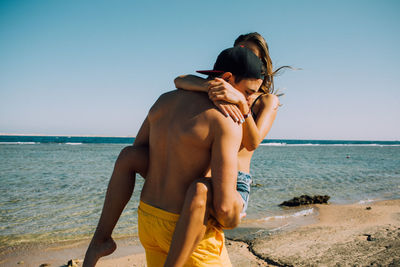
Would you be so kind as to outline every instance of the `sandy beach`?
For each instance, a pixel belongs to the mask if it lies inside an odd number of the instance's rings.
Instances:
[[[319,211],[319,217],[317,223],[299,228],[290,232],[273,235],[266,239],[256,239],[251,242],[251,248],[257,256],[268,262],[278,266],[400,266],[400,200],[390,200],[373,203],[350,205],[316,205]]]
[[[246,237],[240,237],[240,226],[236,232],[227,232],[227,246],[233,266],[354,266],[400,266],[400,200],[387,200],[372,203],[343,205],[314,205],[318,212],[315,223],[271,234],[263,232],[258,229],[251,230],[247,229]],[[89,240],[60,245],[11,248],[3,251],[0,256],[0,266],[41,266],[66,266],[69,260],[73,259],[80,267]],[[145,254],[137,238],[117,240],[118,248],[115,253],[100,260],[97,266],[101,267],[116,266],[145,266]]]

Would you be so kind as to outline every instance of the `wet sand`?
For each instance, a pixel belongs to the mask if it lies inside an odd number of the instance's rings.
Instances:
[[[258,229],[246,229],[245,239],[240,233],[241,227],[235,232],[227,233],[227,246],[233,266],[365,266],[400,266],[400,200],[389,200],[365,204],[339,205],[313,205],[318,211],[317,220],[311,224],[287,230],[272,233]],[[8,249],[0,253],[0,266],[39,266],[46,263],[50,266],[65,266],[70,259],[76,259],[80,267],[89,240],[61,245],[39,246],[26,248]],[[143,249],[136,238],[117,240],[118,247],[116,252],[109,256],[101,259],[97,266],[101,267],[112,266],[145,266],[145,257]]]

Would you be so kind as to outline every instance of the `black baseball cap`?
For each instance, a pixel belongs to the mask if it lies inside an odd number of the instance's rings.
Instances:
[[[234,46],[236,47],[226,49],[221,52],[218,57],[214,65],[213,70],[199,70],[196,72],[203,74],[214,76],[217,76],[226,72],[230,72],[234,75],[244,78],[249,78],[264,79],[264,68],[263,64],[259,58],[249,49],[244,47],[238,46]]]

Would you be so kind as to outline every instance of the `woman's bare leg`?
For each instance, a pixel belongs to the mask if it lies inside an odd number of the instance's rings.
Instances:
[[[148,164],[148,147],[128,146],[121,151],[114,168],[108,187],[101,215],[96,230],[86,253],[83,265],[85,267],[89,267],[94,266],[100,257],[108,255],[115,251],[116,245],[111,236],[113,230],[122,212],[132,195],[135,184],[135,172],[138,172],[145,176]]]
[[[180,217],[177,223],[170,247],[170,248],[164,267],[176,267],[183,266],[186,262],[204,236],[207,226],[209,215],[214,216],[213,207],[213,198],[211,180],[210,178],[202,178],[193,182],[186,193],[185,200]],[[234,205],[236,206],[236,210],[240,211],[243,206],[243,199],[237,191]],[[243,218],[246,214],[242,213],[239,218]]]
[[[164,267],[175,266],[183,266],[195,249],[195,248],[204,236],[206,230],[208,218],[210,213],[212,202],[212,193],[211,182],[209,178],[202,178],[193,182],[186,193],[185,200],[180,217],[177,223],[167,258]]]
[[[85,256],[83,267],[88,267],[95,266],[99,258],[110,254],[116,249],[116,245],[111,236],[113,230],[124,208],[132,195],[135,183],[135,172],[139,172],[144,177],[146,176],[148,164],[148,147],[128,146],[122,150],[115,164],[114,170],[109,183],[101,216],[94,235]],[[189,188],[185,200],[181,215],[176,227],[180,231],[175,231],[165,266],[183,266],[198,244],[205,234],[208,219],[212,205],[212,192],[210,179],[204,178],[196,181]]]

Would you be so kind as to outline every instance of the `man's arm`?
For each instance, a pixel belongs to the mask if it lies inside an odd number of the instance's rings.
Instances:
[[[214,133],[214,140],[212,145],[211,158],[211,167],[213,191],[213,205],[215,212],[215,216],[219,223],[225,228],[234,228],[240,223],[240,213],[244,204],[238,197],[236,190],[238,154],[242,137],[242,131],[241,126],[228,119],[223,118],[213,125]]]

